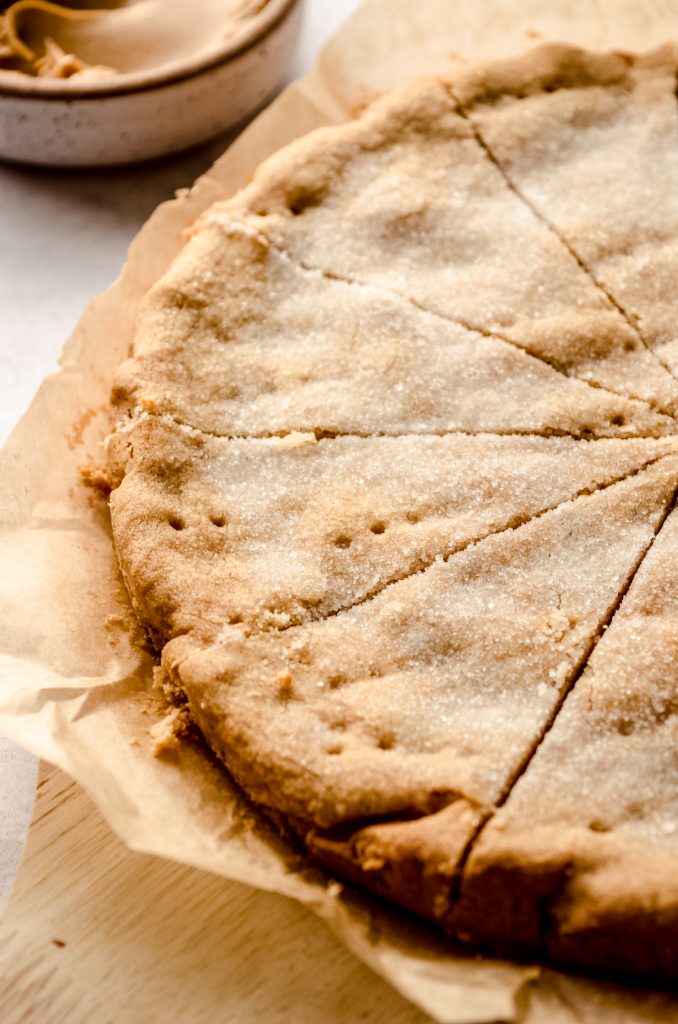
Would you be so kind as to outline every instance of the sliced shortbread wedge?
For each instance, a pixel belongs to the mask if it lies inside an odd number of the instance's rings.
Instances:
[[[161,642],[179,632],[242,621],[248,629],[285,627],[305,620],[321,618],[365,600],[388,584],[420,570],[487,535],[512,528],[576,496],[609,486],[677,448],[678,441],[670,439],[576,441],[569,438],[474,436],[457,435],[323,439],[305,433],[261,440],[226,440],[207,437],[150,416],[115,440],[122,483],[112,497],[114,533],[123,571],[139,614]]]
[[[678,377],[678,331],[676,327],[674,291],[678,267],[678,197],[674,185],[678,172],[678,119],[676,115],[676,51],[671,45],[636,62],[623,55],[592,55],[572,47],[552,46],[541,49],[536,65],[522,59],[472,71],[457,83],[458,94],[487,147],[518,191],[556,230],[624,312],[639,334]]]
[[[493,946],[532,956],[547,956],[570,966],[587,966],[592,955],[606,969],[671,978],[678,956],[678,634],[678,512],[673,512],[634,580],[620,608],[552,728],[502,810],[485,828],[469,859],[454,920],[456,930],[469,938],[481,936]]]
[[[673,432],[676,422],[647,405],[570,378],[521,349],[420,310],[398,297],[370,288],[359,288],[299,270],[262,237],[230,224],[227,230],[215,224],[198,233],[149,296],[137,333],[134,359],[119,370],[115,396],[122,409],[143,408],[221,436],[262,436],[293,431],[372,434],[467,432],[570,434],[577,436],[630,436]]]

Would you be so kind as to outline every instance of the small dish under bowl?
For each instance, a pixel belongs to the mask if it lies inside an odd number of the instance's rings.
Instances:
[[[237,38],[224,44],[217,54],[131,75],[112,76],[98,80],[44,80],[22,75],[0,75],[0,159],[25,163],[70,167],[112,165],[146,160],[194,146],[227,130],[261,107],[284,82],[300,29],[302,0],[270,0]]]

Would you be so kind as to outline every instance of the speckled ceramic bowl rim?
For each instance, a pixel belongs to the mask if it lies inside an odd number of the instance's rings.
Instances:
[[[68,85],[49,79],[41,79],[25,76],[20,80],[0,77],[0,98],[4,95],[44,101],[59,100],[102,99],[135,92],[141,92],[159,88],[176,82],[194,77],[230,61],[259,44],[302,0],[268,0],[267,4],[243,32],[214,53],[203,56],[163,65],[143,72],[120,75],[115,78],[81,82],[73,81]]]

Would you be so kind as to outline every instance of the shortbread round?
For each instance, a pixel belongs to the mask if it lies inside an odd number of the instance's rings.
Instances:
[[[263,164],[246,190],[204,214],[169,272],[151,289],[138,322],[133,355],[118,371],[113,394],[119,424],[109,443],[112,525],[120,564],[134,607],[160,652],[165,677],[213,749],[253,801],[294,840],[335,873],[441,925],[455,939],[506,955],[648,980],[675,981],[678,971],[678,345],[673,293],[678,274],[678,161],[677,56],[670,48],[637,58],[548,45],[516,61],[471,68],[454,79],[418,81],[379,99],[356,121],[312,133]]]

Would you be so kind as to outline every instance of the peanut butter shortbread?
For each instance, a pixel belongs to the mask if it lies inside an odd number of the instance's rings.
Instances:
[[[108,444],[113,536],[134,608],[158,649],[167,690],[247,793],[284,832],[330,870],[439,924],[457,939],[484,949],[574,967],[673,982],[678,974],[678,768],[674,754],[678,682],[675,569],[678,552],[678,362],[672,353],[673,166],[678,164],[674,50],[639,57],[546,46],[516,61],[468,68],[454,80],[432,79],[397,89],[349,125],[319,130],[270,158],[243,192],[202,216],[173,266],[150,291],[138,321],[133,354],[118,370],[112,398],[119,423]]]

